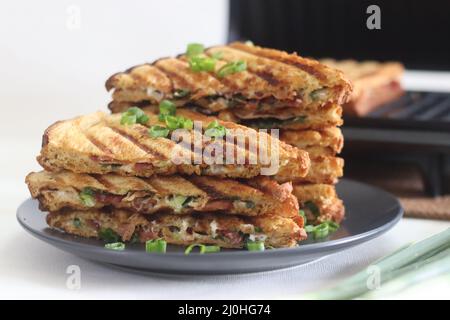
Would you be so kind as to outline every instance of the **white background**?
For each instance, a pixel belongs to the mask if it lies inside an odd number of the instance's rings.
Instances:
[[[185,1],[181,0],[121,1],[115,0],[77,1],[54,0],[26,1],[22,0],[8,1],[0,0],[0,107],[1,113],[0,138],[2,157],[0,157],[1,197],[0,208],[6,205],[13,211],[17,203],[12,204],[12,199],[23,200],[28,194],[24,182],[25,174],[40,169],[34,158],[39,153],[43,131],[53,122],[78,115],[106,109],[110,96],[103,85],[109,76],[130,66],[152,61],[158,58],[183,52],[188,42],[198,42],[210,45],[223,43],[226,38],[228,3],[223,0],[199,0]],[[71,10],[74,6],[80,10],[80,28],[73,28]],[[13,212],[3,212],[7,216],[13,217]]]
[[[23,180],[27,172],[40,170],[34,158],[39,152],[42,133],[54,121],[101,109],[105,110],[110,95],[104,90],[104,82],[111,74],[131,66],[184,51],[186,44],[193,41],[211,45],[226,42],[227,4],[224,0],[96,1],[58,1],[54,0],[28,1],[0,1],[0,149],[2,153],[0,160],[0,298],[196,298],[200,299],[221,298],[272,298],[293,297],[325,286],[362,269],[375,259],[395,249],[403,243],[422,238],[449,227],[450,223],[405,219],[394,229],[382,237],[361,246],[310,265],[288,270],[251,275],[211,277],[179,277],[155,275],[149,276],[130,274],[80,259],[60,251],[36,240],[22,230],[15,219],[15,209],[29,195]],[[404,84],[416,88],[426,85],[430,88],[450,89],[449,75],[445,74],[408,72]],[[82,288],[76,292],[66,288],[66,267],[72,264],[80,265],[82,273]],[[80,26],[74,30],[69,8],[80,9]],[[437,289],[430,291],[426,297],[449,297],[449,292]]]

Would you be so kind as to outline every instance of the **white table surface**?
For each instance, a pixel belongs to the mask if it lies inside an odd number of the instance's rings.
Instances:
[[[180,52],[188,42],[197,41],[210,45],[225,42],[227,2],[202,0],[198,7],[209,8],[210,13],[205,15],[186,1],[180,0],[137,2],[122,2],[118,0],[79,0],[74,3],[81,12],[80,28],[68,28],[66,23],[72,2],[51,0],[37,4],[27,1],[19,0],[3,4],[0,14],[0,58],[2,74],[0,81],[1,120],[0,125],[0,236],[0,298],[46,298],[67,299],[90,298],[150,298],[184,299],[243,298],[272,298],[295,297],[332,284],[364,268],[376,259],[394,250],[407,242],[421,239],[450,227],[450,222],[413,219],[404,219],[393,229],[379,238],[311,264],[286,270],[246,275],[210,276],[173,276],[132,274],[87,261],[61,251],[37,240],[23,230],[16,221],[15,212],[19,204],[30,196],[23,180],[26,174],[40,169],[35,160],[40,148],[42,132],[54,121],[105,108],[109,98],[103,86],[106,77],[114,72],[139,63]],[[407,72],[404,83],[408,88],[450,91],[450,73]],[[81,290],[71,290],[66,287],[68,265],[78,265],[81,269]],[[440,287],[426,293],[428,297],[450,297],[449,289]],[[125,13],[134,18],[124,20]],[[167,20],[167,12],[171,13],[171,19]]]

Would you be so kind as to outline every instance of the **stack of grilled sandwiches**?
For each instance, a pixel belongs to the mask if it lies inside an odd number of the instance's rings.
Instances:
[[[107,90],[113,90],[110,114],[99,112],[55,123],[45,131],[38,161],[45,170],[27,175],[26,181],[33,197],[38,199],[42,210],[48,211],[47,221],[50,226],[78,236],[102,238],[107,241],[143,242],[160,238],[173,245],[212,244],[227,248],[241,248],[254,241],[272,247],[291,247],[307,237],[305,222],[316,224],[326,221],[341,222],[345,210],[335,191],[334,185],[342,174],[343,161],[335,155],[342,149],[343,139],[338,127],[342,122],[340,105],[347,100],[352,86],[338,71],[297,55],[258,47],[250,43],[233,43],[229,45],[205,49],[199,44],[191,44],[185,54],[134,67],[110,77],[106,83]],[[207,161],[206,155],[224,161]],[[224,139],[232,132],[237,133],[233,139]],[[276,169],[272,170],[273,163],[266,159],[276,159]],[[184,135],[174,139],[180,128]],[[256,141],[256,149],[249,148]],[[228,162],[230,154],[235,161]]]

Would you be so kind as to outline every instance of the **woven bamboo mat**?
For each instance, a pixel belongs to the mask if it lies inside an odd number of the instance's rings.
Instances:
[[[369,183],[380,187],[396,195],[402,204],[405,210],[405,216],[434,219],[441,219],[450,220],[450,195],[435,197],[429,197],[425,195],[424,186],[420,172],[416,167],[412,166],[393,164],[367,163],[365,161],[364,164],[354,163],[346,165],[345,177]]]

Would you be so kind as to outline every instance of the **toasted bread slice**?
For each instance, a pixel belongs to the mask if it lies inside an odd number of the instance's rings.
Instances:
[[[163,122],[159,121],[157,108],[149,107],[144,110],[149,118],[145,126],[140,124],[121,125],[121,114],[109,115],[99,112],[69,120],[57,122],[46,130],[43,139],[43,146],[38,161],[45,169],[52,171],[64,169],[79,173],[105,174],[110,173],[147,177],[156,174],[170,175],[175,173],[205,175],[238,178],[248,178],[260,175],[289,174],[300,177],[305,176],[309,167],[309,158],[306,152],[279,141],[266,133],[257,131],[229,122],[220,121],[219,124],[225,127],[232,135],[241,137],[246,144],[238,143],[236,139],[230,141],[218,139],[213,143],[211,139],[197,130],[187,131],[187,136],[172,137],[175,141],[168,138],[154,138],[149,135],[147,126],[155,125],[166,126]],[[216,119],[182,108],[177,111],[177,115],[202,124],[204,130]],[[234,162],[222,156],[235,153]],[[262,153],[268,157],[261,157]]]
[[[300,57],[296,54],[289,54],[285,52],[235,42],[227,46],[219,46],[210,48],[205,51],[206,56],[215,57],[217,61],[214,72],[195,72],[190,69],[188,59],[182,55],[176,58],[166,58],[158,60],[152,64],[144,64],[131,68],[124,72],[114,74],[107,80],[106,85],[107,90],[114,90],[113,97],[114,102],[146,103],[158,103],[163,99],[173,100],[178,105],[195,104],[216,111],[231,108],[245,109],[260,108],[262,103],[275,108],[288,106],[298,108],[317,106],[329,103],[340,104],[346,102],[351,90],[351,84],[343,76],[341,72],[321,64],[317,61]],[[226,63],[243,60],[247,66],[246,70],[222,77],[218,77],[217,73]]]
[[[136,94],[142,92],[146,98],[153,99],[156,101],[162,100],[164,96],[169,94],[173,91],[172,81],[160,70],[156,67],[149,64],[146,64],[131,68],[124,72],[118,73],[110,77],[106,83],[106,86],[108,90],[115,88],[116,94],[119,94],[117,98],[120,100],[120,93],[126,90],[130,93],[135,92]],[[129,97],[127,101],[135,101],[135,99],[141,99],[141,97]],[[152,88],[156,88],[153,91]]]
[[[257,112],[250,117],[243,117],[243,114],[232,110],[226,110],[218,113],[218,118],[227,121],[231,121],[245,125],[254,128],[274,128],[294,130],[319,130],[328,127],[335,126],[339,126],[343,124],[342,115],[342,107],[334,104],[329,104],[324,106],[323,106],[314,111],[306,109],[301,112],[288,108],[280,110],[278,114],[259,114]]]
[[[360,62],[353,60],[346,60],[338,61],[331,59],[324,59],[320,61],[329,66],[341,70],[352,81],[354,88],[349,101],[343,105],[345,114],[360,116],[364,115],[372,111],[378,107],[399,97],[404,93],[400,83],[404,72],[404,67],[401,63],[395,62],[388,62],[364,61]]]
[[[63,230],[68,233],[83,237],[94,238],[102,238],[106,229],[109,236],[117,235],[116,239],[127,242],[133,239],[142,242],[155,239],[164,239],[168,244],[187,245],[200,243],[218,245],[224,248],[241,248],[245,246],[246,239],[263,241],[267,246],[278,247],[291,247],[296,246],[297,242],[306,238],[306,234],[303,228],[303,220],[299,215],[295,220],[277,216],[251,217],[241,217],[217,214],[185,215],[172,215],[168,214],[152,215],[144,215],[116,209],[109,212],[96,209],[85,211],[70,211],[49,213],[47,217],[47,222],[51,227]]]
[[[285,142],[308,152],[311,158],[315,158],[321,156],[334,156],[342,151],[344,139],[341,130],[335,127],[330,127],[320,130],[283,130],[280,135],[280,139]]]
[[[319,156],[311,159],[311,164],[308,173],[305,177],[298,177],[287,174],[278,174],[274,177],[276,181],[281,183],[289,181],[307,183],[334,184],[338,182],[338,178],[343,177],[344,159],[339,157],[329,156]]]
[[[317,224],[326,221],[333,221],[339,223],[342,221],[345,215],[345,208],[342,200],[336,195],[335,185],[321,184],[295,184],[293,193],[297,198],[300,205],[300,209],[304,211],[307,218],[308,223]]]
[[[234,42],[229,45],[231,48],[248,53],[250,57],[235,56],[247,62],[248,67],[251,71],[254,68],[263,73],[262,77],[267,78],[273,82],[279,83],[281,87],[287,86],[298,93],[298,97],[303,100],[305,105],[314,104],[322,105],[326,103],[332,103],[341,104],[347,101],[349,95],[352,89],[352,85],[345,77],[343,73],[338,70],[328,67],[315,60],[301,57],[294,53],[290,54],[284,51],[261,47],[238,42]],[[221,49],[216,47],[214,50],[219,53]],[[303,90],[301,94],[298,91]]]
[[[248,181],[240,181],[203,176],[153,176],[149,178],[126,177],[115,174],[95,175],[73,173],[68,171],[54,172],[42,171],[35,173],[30,173],[26,179],[31,195],[40,201],[41,209],[47,211],[58,211],[65,208],[84,210],[109,206],[131,210],[143,214],[152,214],[163,211],[175,214],[183,214],[195,212],[211,212],[218,211],[230,214],[237,214],[251,216],[274,214],[287,217],[294,217],[298,215],[298,202],[292,194],[292,185],[288,183],[281,185],[267,177],[257,177]]]

